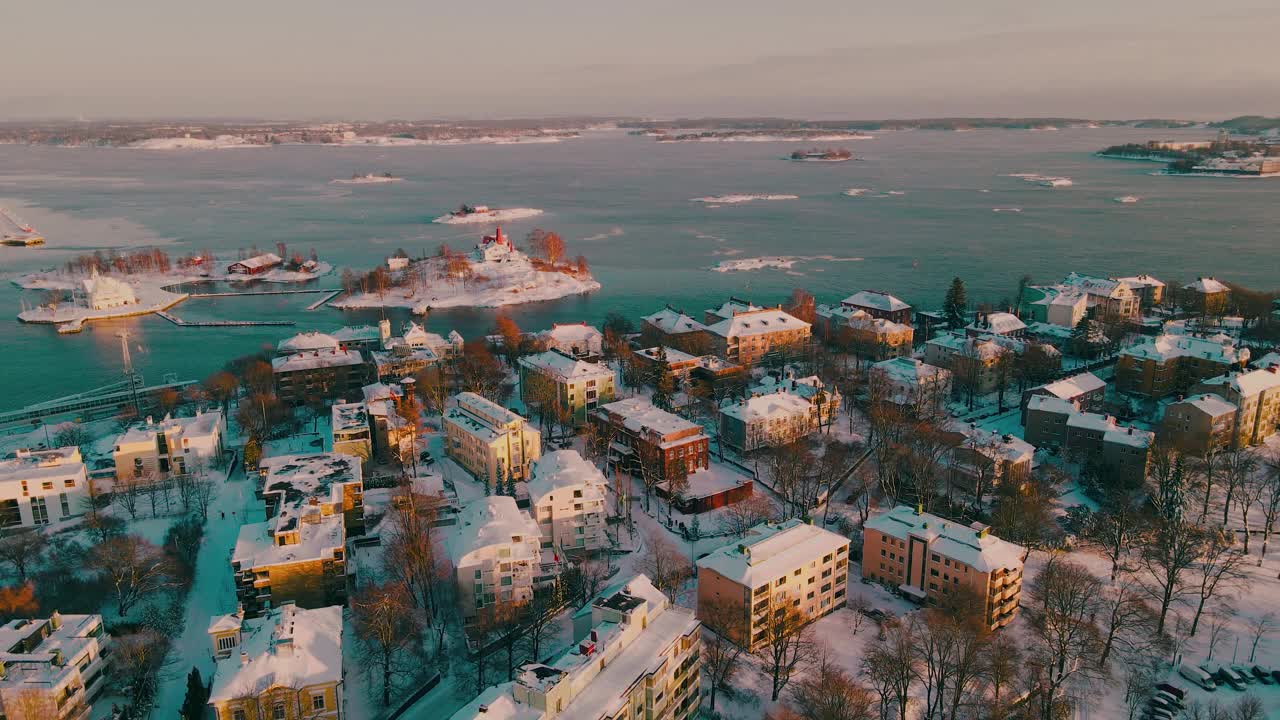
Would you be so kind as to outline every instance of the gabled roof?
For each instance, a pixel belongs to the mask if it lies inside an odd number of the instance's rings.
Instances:
[[[849,544],[848,537],[793,519],[779,524],[768,523],[753,527],[748,534],[749,540],[739,543],[731,543],[697,561],[697,567],[710,569],[740,584],[753,588],[762,583],[771,582],[784,574]]]
[[[230,657],[218,661],[210,693],[210,702],[225,701],[248,695],[255,697],[274,687],[298,688],[342,682],[343,608],[335,606],[304,610],[290,603],[271,610],[264,618],[243,620],[241,645]]]
[[[533,462],[531,476],[526,482],[531,504],[536,506],[543,497],[560,489],[579,488],[591,491],[594,496],[603,497],[603,488],[607,481],[599,469],[584,459],[576,450],[564,449],[548,453]]]
[[[842,302],[845,306],[868,307],[883,311],[892,312],[912,309],[910,305],[898,298],[885,292],[870,290],[863,290],[846,297]]]
[[[1073,399],[1088,393],[1095,392],[1104,388],[1107,383],[1090,372],[1085,372],[1043,385],[1042,389],[1057,397],[1065,399]]]
[[[901,540],[907,540],[913,536],[928,540],[933,551],[974,568],[980,572],[989,572],[1003,568],[1021,568],[1025,548],[970,527],[927,513],[919,512],[903,504],[869,519],[865,526]]]
[[[1238,408],[1235,404],[1227,401],[1215,394],[1205,393],[1189,397],[1177,404],[1185,404],[1196,408],[1205,414],[1214,418],[1235,413]]]
[[[705,325],[681,312],[668,307],[641,319],[663,332],[669,334],[678,334],[701,331],[706,329]]]
[[[530,515],[517,507],[515,499],[508,496],[491,496],[472,501],[466,505],[458,515],[458,521],[453,533],[448,539],[448,547],[451,559],[455,566],[459,565],[469,553],[488,546],[513,544],[513,537],[521,537],[519,547],[526,547],[530,538],[537,540],[541,534],[540,528]]]
[[[1229,292],[1228,286],[1212,277],[1200,277],[1195,281],[1184,286],[1183,289],[1203,294],[1214,294],[1218,293]]]
[[[710,332],[726,338],[766,334],[776,332],[798,330],[811,327],[809,323],[800,320],[781,310],[773,309],[740,314],[720,321],[705,328]]]
[[[556,350],[550,350],[545,352],[520,358],[518,362],[523,366],[530,369],[542,371],[562,381],[613,375],[613,370],[604,364],[588,362],[568,355]]]

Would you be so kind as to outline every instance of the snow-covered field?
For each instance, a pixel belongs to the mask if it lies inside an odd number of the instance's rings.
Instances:
[[[533,208],[503,208],[461,215],[447,214],[435,218],[432,222],[443,224],[470,224],[493,223],[517,220],[543,215],[544,210]]]
[[[789,194],[727,194],[723,195],[708,196],[693,198],[689,201],[714,205],[729,205],[746,203],[756,201],[774,201],[799,199],[797,195]]]

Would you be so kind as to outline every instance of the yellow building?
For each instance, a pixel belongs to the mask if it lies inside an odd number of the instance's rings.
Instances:
[[[287,603],[259,619],[245,619],[241,613],[213,617],[208,632],[216,664],[208,703],[216,720],[335,720],[340,717],[344,682],[342,660],[343,627],[341,606],[332,606],[306,610]]]
[[[766,639],[769,621],[777,610],[794,607],[810,619],[815,619],[844,606],[847,599],[849,540],[841,535],[793,519],[780,524],[768,523],[753,527],[741,543],[728,545],[698,560],[698,592],[697,603],[699,619],[710,625],[716,618],[711,608],[725,604],[741,609],[746,624],[740,628],[712,628],[725,633],[736,643],[750,650]]]
[[[530,463],[541,455],[541,441],[540,432],[530,427],[524,418],[474,393],[464,392],[456,396],[457,404],[445,413],[443,423],[446,433],[446,453],[477,478],[487,478],[491,484],[512,477],[516,480],[525,480],[528,476]]]
[[[1237,407],[1231,441],[1232,446],[1237,447],[1260,444],[1277,431],[1277,426],[1280,422],[1280,369],[1273,365],[1266,368],[1242,373],[1231,373],[1206,380],[1193,388],[1193,392],[1215,394]]]
[[[540,382],[554,386],[556,403],[561,410],[571,415],[574,424],[584,423],[588,414],[599,406],[613,401],[615,393],[615,372],[606,364],[586,361],[562,351],[554,349],[549,351],[519,358],[521,394],[526,405],[542,402],[537,390]]]

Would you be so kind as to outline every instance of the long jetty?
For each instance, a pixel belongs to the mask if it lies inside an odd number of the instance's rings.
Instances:
[[[186,321],[165,311],[156,311],[156,315],[178,326],[187,327],[230,327],[253,326],[291,326],[297,324],[293,321],[289,320],[236,321],[232,320],[198,321]]]
[[[330,293],[337,294],[342,289],[288,289],[284,290],[234,292],[192,293],[188,295],[191,298],[232,297],[301,294]]]
[[[308,311],[314,311],[321,307],[343,292],[343,290],[339,289],[332,292],[332,293],[314,302],[304,309]]]

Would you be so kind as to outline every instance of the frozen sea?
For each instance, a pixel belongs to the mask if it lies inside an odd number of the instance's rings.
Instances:
[[[0,248],[0,306],[9,316],[0,325],[7,366],[0,376],[0,410],[112,382],[120,372],[118,331],[127,324],[134,335],[133,359],[150,383],[169,375],[200,379],[229,360],[297,331],[377,320],[378,312],[303,311],[316,295],[187,301],[174,311],[186,319],[294,319],[298,328],[181,328],[154,317],[95,324],[77,336],[57,336],[50,326],[21,325],[15,318],[22,300],[40,300],[7,282],[22,272],[59,265],[73,255],[109,247],[161,245],[174,255],[206,250],[232,255],[240,248],[273,249],[278,241],[343,267],[367,270],[400,247],[413,254],[473,245],[485,227],[431,224],[430,220],[462,202],[543,209],[545,215],[503,225],[518,238],[537,226],[561,232],[572,254],[586,254],[603,289],[593,294],[508,309],[523,329],[539,329],[555,321],[599,320],[613,310],[637,319],[669,302],[694,314],[732,293],[763,303],[780,302],[797,286],[831,302],[861,288],[886,289],[919,306],[936,306],[953,275],[965,279],[971,299],[997,302],[1012,295],[1022,274],[1047,282],[1072,270],[1115,275],[1147,272],[1162,278],[1189,280],[1203,273],[1267,289],[1280,285],[1275,218],[1280,181],[1152,176],[1158,164],[1098,159],[1091,154],[1105,145],[1164,137],[1200,138],[1210,132],[1108,128],[1055,131],[889,132],[846,144],[860,160],[833,164],[785,162],[789,143],[665,143],[608,130],[558,144],[347,148],[304,146],[198,151],[0,146],[0,202],[39,227],[49,242],[40,248]],[[493,310],[462,309],[432,314],[428,328],[472,335],[492,328]],[[799,258],[788,267],[766,266],[743,272],[711,272],[722,261],[766,257]],[[405,182],[357,187],[329,183],[354,172],[391,172]],[[1011,176],[1014,172],[1071,177],[1075,185],[1051,190]],[[797,198],[718,204],[690,200],[727,195],[793,195]],[[1142,198],[1132,205],[1114,201],[1125,194]],[[315,285],[338,287],[336,274]],[[389,312],[397,326],[407,316]]]

